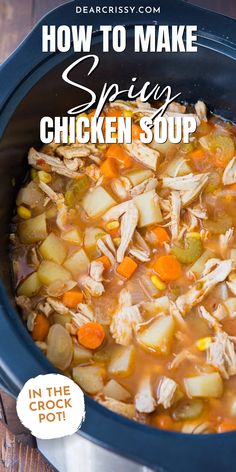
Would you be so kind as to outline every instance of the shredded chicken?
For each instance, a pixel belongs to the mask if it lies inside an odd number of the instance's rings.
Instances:
[[[184,349],[178,353],[171,362],[169,366],[169,369],[174,369],[178,368],[181,364],[187,360],[193,362],[197,362],[199,358],[197,356],[187,349]]]
[[[149,178],[147,179],[141,183],[133,187],[130,191],[130,195],[133,197],[149,191],[156,188],[158,182],[156,178]]]
[[[216,288],[216,293],[215,291],[216,296],[222,300],[223,301],[227,300],[229,296],[228,291],[227,282],[223,282],[219,284],[218,285]],[[231,273],[230,276],[228,277],[231,277]]]
[[[49,165],[51,169],[52,172],[55,172],[59,174],[73,179],[77,178],[82,174],[78,172],[72,171],[67,168],[61,159],[56,157],[50,156],[41,152],[37,151],[33,148],[31,148],[28,155],[28,163],[33,167],[40,170],[45,168],[45,164]]]
[[[121,178],[116,178],[111,181],[111,188],[114,194],[121,200],[127,200],[129,195],[129,191],[131,186],[129,181],[128,178],[124,177],[119,177]]]
[[[77,284],[75,281],[70,280],[68,281],[57,280],[53,282],[47,287],[46,286],[46,291],[49,297],[60,297],[66,292],[73,289]]]
[[[222,261],[219,259],[210,259],[205,265],[205,270],[202,278],[201,278],[184,294],[179,296],[176,301],[177,308],[179,309],[182,314],[186,314],[191,308],[201,302],[206,295],[220,282],[223,282],[228,276],[232,270],[232,262],[230,259]]]
[[[51,200],[56,203],[57,207],[57,216],[56,221],[57,225],[62,231],[66,231],[69,227],[68,222],[68,212],[69,212],[68,208],[65,204],[65,202],[63,194],[58,194],[51,189],[51,187],[43,182],[40,182],[39,185],[40,188],[50,199]]]
[[[171,178],[173,177],[163,177],[163,186],[172,189],[170,190],[175,190],[180,191],[181,201],[183,206],[186,206],[193,202],[199,195],[205,186],[208,180],[208,173],[204,173],[200,174],[190,174],[183,176],[177,177]]]
[[[106,235],[103,239],[98,239],[97,243],[97,247],[101,252],[103,254],[108,257],[112,265],[116,262],[116,249],[110,235]]]
[[[130,205],[130,201],[126,201],[114,206],[103,215],[103,220],[107,222],[108,221],[118,220],[128,209]]]
[[[53,313],[53,309],[51,305],[46,301],[41,301],[43,302],[39,302],[37,306],[37,311],[39,311],[45,315],[47,317],[48,317]]]
[[[134,404],[130,404],[126,403],[113,399],[109,397],[102,398],[98,396],[96,398],[99,403],[110,410],[121,415],[122,415],[131,419],[135,419],[135,409]]]
[[[47,343],[45,342],[40,341],[36,341],[35,343],[40,350],[46,355],[47,351]]]
[[[57,147],[56,152],[59,156],[69,160],[76,158],[87,157],[92,153],[88,147],[88,146],[81,144],[77,144],[75,145],[61,146]]]
[[[202,318],[207,322],[210,328],[215,328],[213,329],[217,330],[221,329],[221,325],[216,317],[215,317],[209,313],[204,306],[200,306],[199,309],[199,313]]]
[[[174,380],[167,377],[163,377],[160,382],[157,389],[157,395],[158,401],[157,403],[161,405],[166,409],[170,407],[171,407],[175,400],[175,394],[178,387],[178,385]]]
[[[200,120],[201,121],[207,121],[207,108],[204,102],[199,100],[195,105],[195,107],[196,113]]]
[[[139,141],[134,141],[133,143],[129,144],[125,144],[125,147],[132,157],[143,165],[153,170],[156,172],[160,157],[160,153],[156,150],[152,149]]]
[[[92,309],[89,305],[84,303],[80,303],[77,307],[77,311],[72,313],[71,312],[73,321],[77,327],[77,328],[87,323],[95,320],[94,313]]]
[[[35,321],[37,316],[37,313],[33,311],[28,315],[27,320],[27,327],[28,331],[32,332],[34,328]]]
[[[234,234],[234,228],[230,228],[224,233],[226,234],[221,234],[219,237],[219,245],[221,257],[223,258],[227,257],[227,255],[229,248],[231,242],[232,242]]]
[[[101,179],[103,179],[103,177],[100,168],[95,164],[90,164],[89,166],[85,167],[85,174],[89,176],[93,181],[100,184]]]
[[[69,308],[65,306],[62,302],[51,297],[47,297],[47,299],[46,299],[49,304],[53,309],[56,312],[62,315],[66,315],[71,312],[70,311]]]
[[[153,398],[151,383],[150,378],[146,377],[146,378],[142,379],[142,381],[138,388],[138,390],[135,396],[135,400],[134,401],[136,410],[140,413],[151,413],[155,410],[156,404],[154,397]]]
[[[16,304],[19,306],[24,314],[25,315],[27,316],[32,310],[32,304],[30,298],[22,295],[20,296],[15,297]]]
[[[90,265],[90,274],[91,278],[97,282],[101,282],[103,281],[103,277],[104,267],[103,263],[99,261],[92,261]]]
[[[82,160],[78,158],[73,158],[75,159],[64,159],[63,162],[66,167],[70,170],[72,171],[76,171],[82,167],[83,166],[83,162]]]
[[[200,219],[204,219],[204,220],[208,218],[207,211],[207,209],[200,204],[197,205],[193,207],[188,208],[188,211],[197,218]]]
[[[167,111],[176,113],[185,113],[186,111],[186,106],[181,104],[177,102],[173,102],[168,106]]]
[[[235,183],[236,183],[236,157],[233,157],[227,165],[224,171],[222,180],[224,185],[229,185]]]
[[[35,269],[37,269],[40,263],[39,257],[37,253],[37,251],[35,247],[30,247],[30,248],[27,255],[28,256],[27,258],[28,264],[34,268]]]
[[[218,331],[215,336],[213,341],[210,345],[207,351],[207,363],[214,366],[221,372],[222,376],[226,379],[236,374],[236,354],[234,344],[230,339],[226,332],[222,331]]]
[[[142,318],[139,309],[138,305],[132,305],[132,301],[131,296],[129,291],[125,289],[121,291],[119,298],[119,307],[117,311],[113,315],[110,327],[110,331],[117,344],[127,345],[131,342],[133,330],[136,331],[138,324],[142,322]]]
[[[150,257],[148,253],[143,250],[142,250],[138,248],[133,245],[132,246],[129,251],[129,254],[133,256],[137,259],[142,262],[146,262],[150,261]]]
[[[85,276],[87,275],[80,277],[80,284],[89,292],[91,296],[96,297],[100,297],[104,292],[105,291],[103,283],[95,280],[90,276]]]
[[[140,233],[140,232],[136,230],[134,233],[134,237],[133,240],[135,247],[137,247],[144,252],[149,256],[150,256],[150,249],[148,245],[143,237]]]
[[[133,202],[131,202],[128,209],[124,214],[121,219],[121,225],[120,229],[121,233],[121,241],[119,246],[117,250],[117,262],[122,262],[126,251],[128,247],[132,240],[134,232],[138,223],[139,214],[137,209]]]
[[[213,313],[214,318],[218,320],[218,321],[222,321],[228,314],[226,307],[221,303],[220,302],[214,310]]]

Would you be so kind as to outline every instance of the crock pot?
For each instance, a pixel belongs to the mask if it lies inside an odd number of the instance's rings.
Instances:
[[[116,15],[76,14],[76,1],[67,3],[53,11],[40,21],[26,39],[0,68],[0,227],[0,274],[1,278],[0,293],[0,377],[2,386],[16,397],[22,386],[30,377],[56,371],[34,344],[22,323],[14,304],[8,251],[9,237],[9,226],[14,206],[14,199],[27,170],[26,156],[28,148],[39,144],[39,123],[42,116],[65,115],[68,109],[85,101],[83,94],[62,80],[61,75],[66,67],[81,55],[72,53],[41,53],[41,24],[94,24],[92,52],[100,56],[100,65],[92,75],[87,77],[88,66],[83,62],[73,73],[73,79],[96,91],[100,91],[104,82],[118,82],[121,87],[129,84],[133,76],[137,77],[140,85],[147,80],[154,84],[172,85],[174,93],[182,92],[181,98],[191,103],[202,98],[212,111],[232,121],[236,121],[235,79],[236,63],[236,29],[234,20],[187,5],[177,0],[159,0],[161,14],[122,14]],[[218,472],[233,472],[236,467],[235,462],[236,432],[218,435],[186,435],[164,431],[131,421],[107,410],[90,398],[86,398],[86,420],[82,427],[81,434],[106,448],[146,465],[155,470],[170,472],[198,472],[202,470]],[[132,24],[198,24],[198,53],[132,53]],[[102,52],[99,24],[127,24],[128,34],[127,51],[121,54],[111,52],[107,54]],[[120,0],[119,5],[124,6],[127,2]],[[94,5],[92,0],[85,5]],[[135,0],[128,5],[137,5]],[[116,4],[109,0],[110,5]]]

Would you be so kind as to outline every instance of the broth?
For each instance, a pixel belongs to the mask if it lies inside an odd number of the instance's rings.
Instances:
[[[105,116],[131,116],[133,121],[133,144],[94,144],[47,145],[39,152],[31,148],[28,159],[31,166],[29,178],[17,197],[17,211],[13,219],[12,256],[17,301],[28,329],[38,346],[55,366],[69,375],[89,394],[105,406],[130,418],[162,428],[189,433],[223,432],[236,429],[236,351],[236,272],[235,207],[236,191],[235,126],[215,116],[208,117],[204,103],[198,102],[193,109],[173,102],[167,110],[170,115],[186,116],[193,112],[198,127],[188,144],[141,144],[139,121],[144,114],[138,102],[116,102],[105,107]]]

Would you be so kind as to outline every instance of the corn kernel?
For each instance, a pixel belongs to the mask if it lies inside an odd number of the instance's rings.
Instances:
[[[31,211],[26,207],[22,205],[17,208],[17,213],[19,217],[23,219],[27,219],[31,218]]]
[[[165,290],[166,288],[166,284],[163,282],[162,282],[160,278],[155,275],[152,275],[151,278],[151,280],[154,286],[159,290]]]
[[[107,147],[107,145],[105,144],[97,144],[97,148],[101,151],[105,151]]]
[[[186,234],[186,237],[192,238],[201,239],[201,236],[199,232],[190,232]]]
[[[205,351],[209,346],[211,343],[213,338],[209,336],[208,337],[200,338],[196,343],[197,348],[201,351]]]
[[[120,245],[121,239],[120,237],[116,237],[118,238],[113,238],[113,241],[116,247],[118,247]]]
[[[30,172],[31,178],[33,181],[37,176],[38,174],[36,170],[32,168]]]
[[[76,121],[80,118],[84,117],[88,117],[87,113],[84,112],[76,116]]]
[[[106,228],[107,230],[111,230],[119,228],[119,225],[120,227],[119,221],[112,221],[106,224]]]
[[[126,117],[132,117],[133,114],[132,111],[128,110],[124,110],[123,112],[123,116]]]
[[[50,183],[52,179],[52,176],[48,173],[44,171],[38,171],[38,175],[40,182],[42,182],[46,184]]]

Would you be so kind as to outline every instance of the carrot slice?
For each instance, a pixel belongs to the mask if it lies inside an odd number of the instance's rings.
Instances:
[[[80,303],[83,301],[83,293],[80,291],[73,290],[64,293],[62,299],[63,304],[67,306],[69,308],[74,308]]]
[[[102,262],[104,266],[105,269],[109,269],[111,267],[111,263],[108,257],[104,255],[105,256],[102,256],[96,259],[97,262]]]
[[[170,282],[176,280],[180,277],[182,272],[181,267],[181,265],[174,255],[165,255],[158,258],[153,267],[163,281]]]
[[[77,334],[79,343],[83,346],[89,349],[96,349],[101,346],[102,343],[105,337],[105,332],[103,326],[97,322],[90,322],[85,324],[80,327]]]
[[[204,159],[205,157],[205,151],[202,149],[197,149],[193,151],[188,154],[188,156],[194,160],[195,160],[199,161]]]
[[[158,244],[162,246],[164,243],[165,242],[169,242],[170,240],[169,234],[168,233],[164,228],[160,227],[155,227],[157,228],[153,228],[151,231],[155,236],[157,240]]]
[[[32,337],[34,341],[44,341],[47,337],[49,331],[50,325],[48,318],[43,314],[42,313],[38,313],[36,317],[32,333]]]
[[[224,419],[219,425],[217,429],[218,434],[219,433],[223,433],[231,431],[236,430],[236,423],[229,419]]]
[[[122,147],[121,145],[117,144],[111,144],[108,148],[106,152],[106,158],[110,158],[115,159],[125,168],[127,168],[131,167],[133,162],[131,157],[126,152]]]
[[[170,416],[166,414],[159,414],[155,416],[153,421],[155,426],[161,429],[168,430],[173,430],[174,428],[174,423]]]
[[[122,276],[128,279],[129,278],[132,276],[136,269],[137,269],[138,265],[134,260],[127,256],[126,256],[117,268],[117,273]]]
[[[132,140],[139,140],[140,138],[140,133],[144,132],[143,131],[142,128],[138,125],[137,124],[133,124],[132,127]]]
[[[118,173],[115,160],[111,158],[107,158],[102,164],[100,167],[100,169],[103,175],[108,178],[112,178],[117,177]]]

